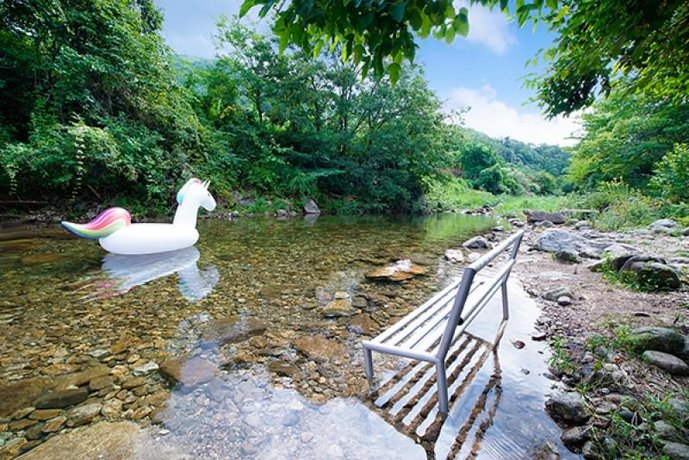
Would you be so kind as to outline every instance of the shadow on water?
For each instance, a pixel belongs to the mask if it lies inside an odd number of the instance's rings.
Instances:
[[[0,385],[90,363],[95,359],[119,372],[118,385],[133,378],[133,369],[152,360],[178,383],[170,384],[157,372],[145,373],[141,396],[127,391],[121,418],[143,413],[143,423],[154,423],[138,446],[140,458],[155,458],[156,452],[166,452],[166,458],[373,458],[532,458],[544,444],[564,458],[572,456],[559,441],[559,428],[544,414],[543,403],[552,383],[545,378],[546,345],[529,340],[540,311],[515,281],[510,284],[512,314],[495,354],[487,343],[495,337],[500,305],[493,301],[470,328],[471,334],[452,351],[451,413],[439,419],[432,398],[432,384],[421,367],[385,357],[375,365],[388,377],[399,375],[406,379],[402,389],[426,395],[414,400],[403,391],[383,403],[370,397],[363,369],[361,341],[390,324],[462,273],[460,268],[444,260],[443,251],[494,225],[492,220],[459,216],[437,216],[415,219],[312,217],[303,220],[247,219],[232,222],[210,221],[200,225],[201,241],[197,248],[151,257],[105,256],[93,242],[25,238],[1,242],[4,299],[0,306],[0,335],[8,339],[1,343]],[[397,285],[366,281],[364,272],[407,258],[426,267],[428,274]],[[219,321],[230,325],[232,340],[216,340],[207,333]],[[350,309],[334,316],[324,312],[339,298]],[[259,321],[252,334],[243,334],[243,329]],[[513,339],[527,343],[523,349],[513,347]]]

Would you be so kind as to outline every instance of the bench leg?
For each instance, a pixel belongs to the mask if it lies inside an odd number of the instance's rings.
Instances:
[[[508,321],[509,317],[509,304],[508,299],[507,284],[505,280],[502,285],[501,290],[502,297],[503,315],[503,319]]]
[[[369,381],[369,384],[372,384],[374,375],[372,357],[372,352],[370,349],[364,348],[364,355],[365,373]]]
[[[448,396],[448,392],[446,376],[446,371],[445,367],[444,362],[438,362],[436,366],[437,370],[437,388],[439,404],[439,409],[441,413],[446,414],[449,412]]]

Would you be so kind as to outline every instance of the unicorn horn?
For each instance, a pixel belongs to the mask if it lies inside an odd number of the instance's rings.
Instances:
[[[207,190],[210,183],[210,180],[205,181],[203,183],[203,185]]]

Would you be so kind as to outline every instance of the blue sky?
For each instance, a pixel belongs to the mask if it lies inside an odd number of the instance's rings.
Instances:
[[[525,67],[526,61],[535,55],[538,49],[547,47],[554,37],[543,26],[519,28],[515,23],[498,11],[491,11],[480,6],[472,6],[469,13],[470,30],[468,38],[459,37],[451,44],[430,38],[421,41],[416,63],[423,64],[428,82],[442,100],[446,110],[470,108],[464,116],[464,124],[494,137],[510,137],[527,142],[571,145],[575,142],[569,138],[579,127],[575,120],[562,118],[545,120],[536,104],[526,103],[535,93],[523,87],[522,77],[535,69]],[[213,35],[217,18],[221,15],[231,15],[237,13],[242,0],[154,0],[164,13],[163,35],[170,46],[179,54],[203,57],[214,57]],[[260,25],[268,31],[268,25]]]

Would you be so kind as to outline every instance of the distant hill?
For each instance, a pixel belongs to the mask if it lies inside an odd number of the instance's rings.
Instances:
[[[545,171],[557,177],[564,175],[569,165],[570,161],[571,155],[561,147],[553,145],[535,145],[508,138],[498,139],[492,138],[484,134],[469,128],[465,128],[465,132],[468,139],[477,142],[491,146],[507,163],[531,170],[536,171]]]

